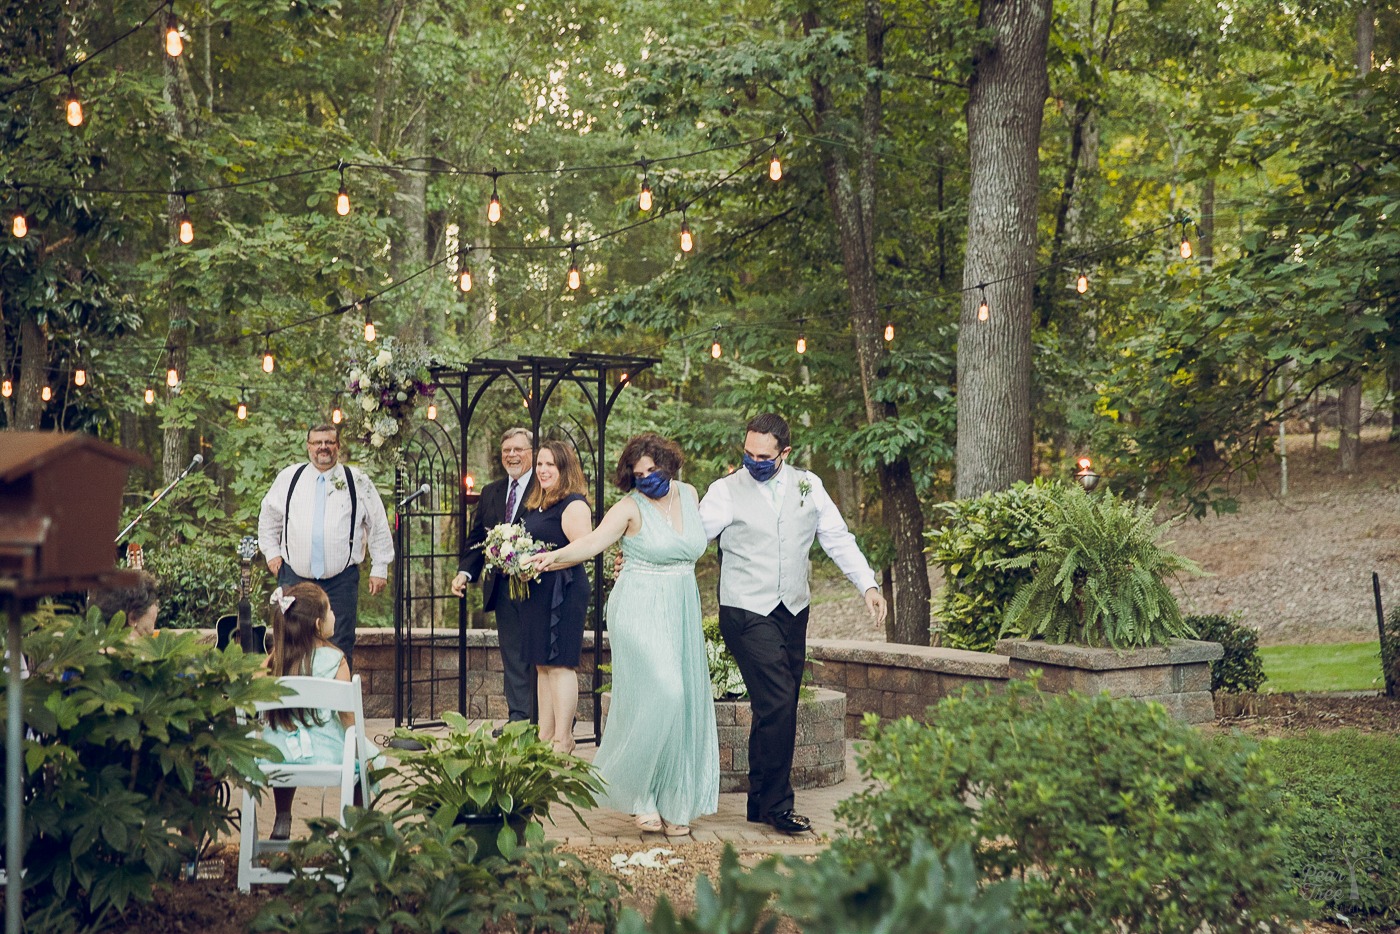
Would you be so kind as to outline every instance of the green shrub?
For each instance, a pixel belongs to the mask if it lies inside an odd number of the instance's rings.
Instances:
[[[1184,621],[1200,640],[1218,643],[1224,648],[1224,657],[1211,663],[1211,691],[1231,693],[1256,692],[1266,679],[1256,631],[1239,623],[1237,615],[1215,615],[1189,615]]]
[[[1300,894],[1321,911],[1346,915],[1356,925],[1364,913],[1389,923],[1400,921],[1400,792],[1396,771],[1400,758],[1400,739],[1342,731],[1278,739],[1263,747],[1263,760],[1280,780],[1291,811],[1282,864],[1295,880]]]
[[[1215,933],[1282,931],[1303,907],[1289,892],[1289,878],[1279,865],[1282,831],[1275,819],[1280,806],[1279,792],[1256,749],[1241,742],[1213,742],[1170,716],[1162,706],[1129,699],[1040,694],[1034,683],[1013,681],[1000,691],[988,688],[945,699],[929,711],[929,725],[906,718],[881,726],[872,716],[866,720],[867,745],[858,763],[872,787],[837,806],[852,835],[835,845],[852,859],[900,866],[910,858],[916,833],[929,833],[938,851],[971,845],[981,873],[991,880],[1020,879],[1016,911],[1031,932],[1071,931],[1191,934],[1207,922]]]
[[[961,934],[1015,934],[1022,929],[1011,911],[1015,882],[1002,882],[981,889],[970,851],[966,846],[953,850],[945,865],[925,839],[915,841],[908,864],[898,869],[867,862],[852,867],[829,849],[814,860],[770,857],[752,869],[743,869],[733,848],[727,845],[721,861],[718,892],[706,877],[697,881],[696,912],[678,919],[663,896],[648,924],[633,910],[624,911],[618,934],[750,934],[775,930],[777,913],[789,917],[804,934],[905,934],[912,932],[957,932]]]
[[[1059,487],[1036,523],[1040,541],[1034,551],[998,562],[1007,569],[1033,569],[1032,580],[1019,589],[1006,611],[1006,623],[1011,630],[1044,637],[1047,641],[1119,648],[1160,645],[1172,637],[1192,636],[1164,579],[1179,572],[1202,573],[1193,561],[1171,551],[1160,539],[1168,526],[1156,524],[1153,510],[1124,500],[1109,491],[1092,496],[1078,487]]]
[[[935,607],[935,628],[942,633],[941,644],[947,647],[989,652],[1003,635],[1023,635],[1017,632],[1003,632],[1003,612],[1019,588],[1033,577],[1029,568],[1004,568],[998,561],[1027,553],[1038,544],[1037,523],[1051,497],[1053,488],[1044,480],[1031,484],[1020,482],[1008,489],[973,498],[939,504],[935,509],[944,515],[942,527],[926,534],[928,555],[942,570],[944,582]]]
[[[1387,696],[1400,696],[1400,607],[1392,609],[1386,618],[1386,625],[1380,637],[1380,652],[1382,671],[1382,689]]]
[[[264,907],[255,919],[251,930],[327,934],[355,931],[467,932],[498,924],[509,930],[565,932],[587,922],[613,928],[618,887],[613,879],[543,841],[542,827],[532,823],[524,845],[507,845],[504,856],[476,861],[476,848],[465,827],[418,812],[393,813],[354,808],[349,811],[349,827],[327,818],[310,820],[310,837],[292,842],[287,853],[271,857],[272,867],[293,873],[281,896]]]
[[[31,668],[24,687],[24,723],[34,734],[24,742],[27,798],[24,814],[27,931],[97,929],[132,902],[151,901],[154,887],[174,878],[180,865],[195,858],[198,842],[231,831],[232,815],[226,801],[215,792],[222,781],[244,788],[262,779],[256,758],[273,754],[272,747],[248,736],[248,726],[238,723],[237,713],[252,714],[254,701],[276,699],[281,690],[273,680],[256,677],[261,661],[234,649],[226,653],[198,644],[193,633],[167,633],[140,639],[129,638],[123,613],[104,624],[95,608],[85,617],[31,617],[22,646]]]
[[[173,548],[148,550],[145,555],[146,568],[158,577],[161,608],[157,624],[162,629],[213,628],[220,615],[236,613],[240,566],[236,552],[231,548],[224,552],[197,545],[188,544]],[[258,615],[261,602],[254,600],[254,615]]]

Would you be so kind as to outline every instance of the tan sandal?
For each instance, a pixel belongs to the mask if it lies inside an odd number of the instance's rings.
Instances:
[[[663,833],[668,837],[683,837],[691,835],[691,828],[687,825],[680,825],[672,824],[662,819]]]
[[[664,823],[659,814],[652,814],[648,815],[636,815],[635,822],[638,828],[644,832],[655,833],[663,832],[664,827]]]

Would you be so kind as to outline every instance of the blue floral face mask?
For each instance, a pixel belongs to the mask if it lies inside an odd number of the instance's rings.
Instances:
[[[670,485],[670,479],[668,474],[665,470],[657,469],[647,476],[634,479],[634,487],[648,497],[654,499],[659,499],[668,493]]]
[[[762,461],[753,458],[746,451],[743,456],[743,464],[753,478],[760,483],[765,482],[773,477],[781,464],[781,459],[766,460]]]

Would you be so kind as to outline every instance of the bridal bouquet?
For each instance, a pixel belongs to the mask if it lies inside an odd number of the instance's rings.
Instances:
[[[547,546],[536,541],[521,524],[503,524],[495,526],[489,530],[482,545],[485,562],[487,566],[508,577],[511,600],[525,600],[529,594],[528,584],[538,574],[534,566],[527,563],[528,559],[534,555],[549,550]]]

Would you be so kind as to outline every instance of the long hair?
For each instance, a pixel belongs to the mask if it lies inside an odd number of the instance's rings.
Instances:
[[[549,450],[552,454],[560,479],[552,491],[546,491],[536,475],[531,493],[524,504],[526,509],[543,509],[548,508],[572,493],[587,495],[587,484],[579,459],[571,446],[559,440],[549,440],[541,443],[537,449],[536,458],[544,450]]]
[[[271,609],[273,644],[267,663],[272,677],[295,676],[311,676],[313,672],[312,661],[316,648],[330,645],[319,633],[319,623],[330,610],[328,597],[322,588],[313,583],[303,582],[284,589],[283,596],[293,598],[293,602],[285,611],[275,602]],[[269,712],[266,717],[271,725],[282,730],[291,731],[302,725],[319,725],[325,718],[319,711],[308,708],[288,708]]]

